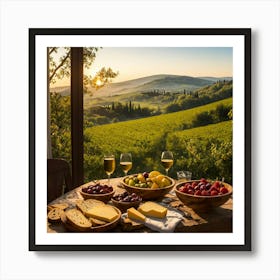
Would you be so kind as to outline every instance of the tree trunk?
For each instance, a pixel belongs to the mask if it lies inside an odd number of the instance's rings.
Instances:
[[[49,83],[50,85],[49,78],[49,48],[47,48],[47,157],[48,159],[52,158],[52,150],[51,143],[50,126],[50,121],[51,117],[50,110],[50,96]]]

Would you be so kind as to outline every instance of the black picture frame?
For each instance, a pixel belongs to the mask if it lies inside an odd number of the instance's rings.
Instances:
[[[148,28],[102,29],[71,29],[49,28],[30,28],[29,31],[29,250],[32,251],[250,251],[251,249],[251,28],[194,28],[190,29],[182,28],[174,29]],[[244,195],[245,202],[244,217],[244,244],[240,245],[229,244],[225,245],[203,245],[199,244],[187,245],[183,244],[179,245],[165,244],[167,245],[138,245],[140,244],[126,245],[119,244],[111,245],[84,245],[72,244],[62,245],[36,244],[36,220],[35,222],[36,204],[36,161],[35,157],[36,145],[35,129],[36,123],[36,69],[35,65],[36,57],[36,36],[46,36],[75,35],[148,35],[177,35],[181,36],[198,35],[202,35],[209,36],[213,35],[224,36],[230,35],[242,36],[244,40],[244,93],[245,91],[244,102],[245,106],[244,111],[244,117],[245,121],[244,126],[244,165],[245,169],[244,186],[245,184]]]

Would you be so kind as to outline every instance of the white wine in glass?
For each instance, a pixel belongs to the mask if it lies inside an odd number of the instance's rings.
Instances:
[[[167,177],[168,176],[168,172],[169,170],[173,165],[174,160],[173,157],[173,153],[170,151],[166,151],[162,152],[161,158],[161,162],[166,172]]]
[[[108,185],[110,185],[110,178],[111,174],[113,174],[115,170],[116,165],[115,160],[115,156],[113,155],[104,155],[104,169],[108,177]]]
[[[122,153],[120,156],[120,164],[124,173],[126,177],[128,172],[132,167],[132,157],[131,153]]]

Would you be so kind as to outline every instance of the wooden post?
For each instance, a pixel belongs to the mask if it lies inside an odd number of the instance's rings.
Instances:
[[[51,144],[50,127],[51,114],[50,109],[50,90],[49,73],[49,47],[47,47],[47,157],[48,159],[52,158],[52,148]]]
[[[83,82],[83,47],[75,47],[71,49],[71,130],[72,152],[72,175],[73,187],[76,187],[84,183],[83,158],[83,151],[84,153],[83,144]]]

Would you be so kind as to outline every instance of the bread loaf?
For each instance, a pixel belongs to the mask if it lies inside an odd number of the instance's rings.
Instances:
[[[78,229],[82,231],[86,231],[90,229],[92,225],[90,221],[85,217],[81,211],[75,208],[65,211],[65,214],[67,221],[68,222],[73,226]]]

